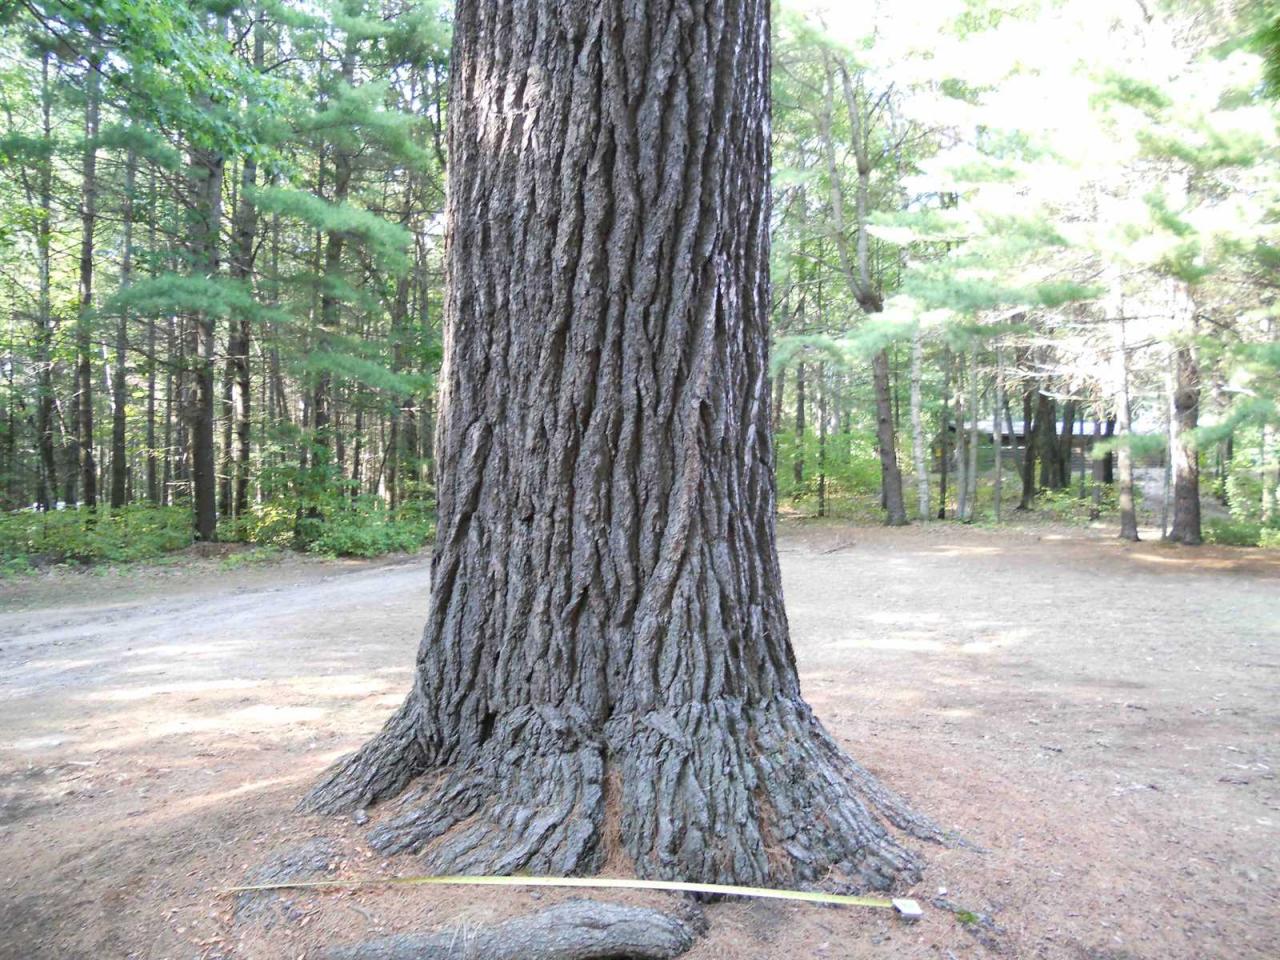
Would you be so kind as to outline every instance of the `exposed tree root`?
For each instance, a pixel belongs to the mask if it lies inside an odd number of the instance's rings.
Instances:
[[[346,757],[326,771],[320,782],[303,798],[298,807],[302,812],[325,813],[344,812],[392,798],[401,793],[412,780],[427,769],[426,757],[417,737],[419,718],[417,691],[410,693],[403,705],[386,723],[381,731],[358,751]]]
[[[522,960],[665,960],[686,952],[693,944],[701,925],[657,910],[588,900],[575,900],[550,907],[540,912],[491,925],[460,925],[432,933],[393,936],[328,951],[327,960]]]
[[[449,766],[423,772],[419,785],[396,804],[401,812],[374,828],[369,839],[380,852],[418,852],[433,873],[594,874],[609,857],[624,857],[638,877],[763,885],[827,881],[862,889],[882,889],[919,877],[919,859],[890,836],[881,818],[914,837],[942,842],[941,831],[844,754],[802,701],[779,697],[750,708],[730,698],[637,716],[617,715],[601,728],[580,711],[520,707],[500,718],[481,745]],[[334,813],[386,797],[409,778],[398,768],[411,740],[402,729],[407,708],[358,754],[336,766],[304,802],[305,809]],[[618,786],[606,803],[605,774]]]

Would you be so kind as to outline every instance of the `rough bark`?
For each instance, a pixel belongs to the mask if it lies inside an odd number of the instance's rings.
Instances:
[[[1197,428],[1201,389],[1199,369],[1191,345],[1183,344],[1175,350],[1174,367],[1175,387],[1173,397],[1174,430],[1171,455],[1174,485],[1173,500],[1173,517],[1168,540],[1189,545],[1198,545],[1202,542],[1198,452],[1194,435]]]
[[[571,900],[534,913],[493,924],[456,926],[425,934],[402,934],[329,950],[324,955],[327,960],[535,960],[668,960],[691,949],[700,930],[699,922],[650,908],[586,900]]]
[[[507,3],[475,0],[457,5],[453,52],[447,307],[437,432],[439,516],[432,566],[433,597],[412,690],[401,709],[366,747],[331,769],[303,803],[305,810],[340,811],[407,795],[370,835],[379,851],[416,851],[426,869],[446,872],[583,874],[612,861],[644,877],[769,884],[824,880],[880,889],[917,874],[917,859],[892,838],[876,814],[921,837],[939,833],[841,751],[801,698],[779,582],[767,365],[768,3],[720,4],[707,0]]]

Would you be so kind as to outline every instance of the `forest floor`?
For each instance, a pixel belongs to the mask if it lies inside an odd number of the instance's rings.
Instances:
[[[995,531],[940,524],[895,530],[788,521],[780,541],[788,607],[804,690],[820,717],[850,752],[922,810],[982,849],[921,848],[929,867],[912,895],[926,904],[923,922],[906,926],[886,912],[750,901],[709,905],[710,930],[689,958],[1066,958],[1072,960],[1275,958],[1280,955],[1280,554],[1237,549],[1128,545],[1085,529]],[[408,683],[429,584],[426,558],[377,563],[290,559],[235,569],[208,557],[177,566],[44,575],[0,584],[0,958],[189,958],[251,960],[319,958],[325,944],[429,925],[457,929],[563,899],[565,894],[400,887],[337,893],[291,893],[232,923],[232,898],[220,893],[277,853],[314,836],[334,837],[333,865],[344,875],[413,873],[412,859],[372,857],[351,819],[301,817],[290,810],[327,763],[361,743],[400,701]],[[610,899],[662,904],[665,894],[601,895]],[[939,897],[967,913],[938,908]]]

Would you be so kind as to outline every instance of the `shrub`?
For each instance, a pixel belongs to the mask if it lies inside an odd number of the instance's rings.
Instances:
[[[1258,546],[1274,549],[1280,547],[1280,527],[1273,524],[1264,526],[1260,523],[1246,520],[1227,520],[1214,518],[1203,523],[1203,531],[1205,542],[1220,545],[1254,547]]]
[[[193,538],[190,512],[187,508],[169,507],[133,506],[115,511],[66,510],[45,512],[19,511],[0,515],[0,563],[8,574],[44,564],[68,563],[120,563],[155,558],[190,545]]]

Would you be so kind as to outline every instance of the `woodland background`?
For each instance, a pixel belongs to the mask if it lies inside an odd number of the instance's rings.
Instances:
[[[1276,319],[1280,146],[1273,79],[1280,23],[1266,4],[971,2],[848,10],[794,2],[774,9],[773,405],[780,505],[788,512],[889,521],[1033,522],[1037,517],[1110,525],[1132,539],[1144,525],[1186,542],[1280,545],[1280,347]],[[0,565],[11,574],[54,563],[147,559],[213,539],[358,557],[421,547],[432,531],[434,383],[441,356],[449,5],[428,0],[337,0],[321,3],[149,0],[43,2],[0,3],[0,507]]]

